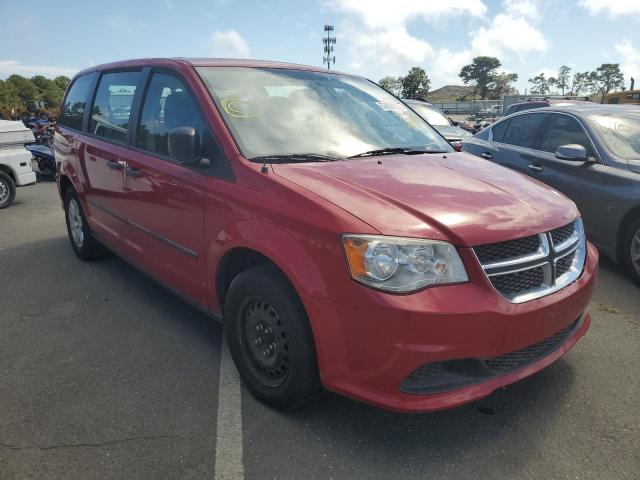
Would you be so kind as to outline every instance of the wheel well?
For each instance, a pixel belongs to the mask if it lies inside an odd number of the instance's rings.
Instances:
[[[61,176],[60,179],[60,194],[62,199],[64,199],[66,193],[69,188],[73,188],[72,183],[69,179],[69,178],[65,176]]]
[[[0,170],[10,176],[14,183],[16,182],[16,178],[13,171],[6,165],[0,164]]]
[[[619,225],[618,233],[617,238],[617,247],[618,260],[623,259],[624,237],[631,223],[640,217],[640,204],[627,212],[621,221]]]
[[[216,279],[217,296],[221,310],[224,311],[224,304],[229,286],[235,277],[243,271],[252,267],[269,263],[276,265],[271,259],[252,249],[239,247],[233,249],[226,253],[220,262],[217,270]]]

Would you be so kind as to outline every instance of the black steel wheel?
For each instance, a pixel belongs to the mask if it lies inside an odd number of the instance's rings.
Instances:
[[[273,387],[281,385],[286,379],[290,365],[290,359],[288,355],[289,347],[287,341],[286,332],[279,316],[273,306],[259,297],[249,297],[245,303],[242,314],[242,344],[244,353],[250,360],[250,365],[254,375],[259,378],[263,384]]]
[[[275,408],[290,410],[309,402],[322,390],[319,377],[314,339],[304,307],[288,279],[271,263],[250,268],[239,274],[230,285],[225,302],[225,331],[230,351],[243,381],[249,390],[261,401]]]

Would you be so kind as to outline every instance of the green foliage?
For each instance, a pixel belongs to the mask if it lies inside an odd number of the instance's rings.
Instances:
[[[412,67],[407,75],[401,79],[402,91],[402,98],[419,99],[426,99],[430,88],[430,80],[425,71],[425,70],[419,67]]]
[[[558,74],[554,82],[557,87],[561,89],[561,94],[563,95],[565,94],[565,90],[569,88],[569,83],[571,68],[568,66],[564,65],[559,68]]]
[[[471,83],[474,87],[475,93],[480,94],[482,99],[487,99],[490,92],[491,85],[495,84],[496,78],[499,74],[497,70],[501,65],[500,60],[494,57],[484,56],[480,56],[474,58],[471,64],[464,66],[460,71],[459,75],[465,84]]]
[[[15,74],[10,76],[5,80],[0,80],[0,108],[5,109],[23,109],[29,102],[36,101],[44,101],[47,108],[55,108],[59,106],[70,79],[64,76],[59,76],[52,80],[41,75],[37,75],[29,79],[20,75]]]
[[[544,73],[540,73],[540,74],[528,80],[528,82],[532,84],[532,87],[530,91],[531,94],[542,95],[549,95],[551,86],[555,84],[556,80],[554,77],[547,78]]]
[[[615,89],[621,89],[624,85],[624,78],[618,63],[613,64],[607,63],[597,68],[592,77],[595,89],[604,99],[604,95]]]
[[[493,76],[491,81],[488,86],[488,91],[487,95],[489,99],[501,99],[502,96],[509,94],[512,89],[511,83],[517,81],[518,77],[517,73],[498,73]]]
[[[388,76],[383,78],[378,82],[381,87],[393,95],[400,96],[402,92],[402,77],[394,77]]]

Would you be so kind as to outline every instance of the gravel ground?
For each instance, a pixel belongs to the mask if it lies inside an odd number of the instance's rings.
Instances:
[[[0,213],[0,479],[204,479],[216,476],[216,446],[222,327],[167,292],[116,257],[88,264],[75,259],[67,240],[63,216],[53,182],[18,189],[16,204]],[[588,334],[564,359],[535,376],[497,392],[482,401],[451,411],[412,416],[383,412],[328,393],[301,411],[285,414],[267,409],[242,388],[240,432],[244,478],[339,479],[439,478],[528,479],[639,479],[640,471],[640,381],[637,372],[640,361],[640,291],[615,264],[603,258],[598,289],[590,307],[594,324]]]

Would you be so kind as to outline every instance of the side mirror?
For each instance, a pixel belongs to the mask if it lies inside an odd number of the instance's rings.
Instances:
[[[194,127],[188,126],[174,128],[168,132],[168,150],[169,156],[183,163],[190,165],[200,165],[200,158],[198,157],[200,140],[198,132]]]
[[[588,161],[588,153],[585,147],[581,145],[575,144],[566,144],[558,147],[555,153],[555,157],[562,160],[577,161]]]

